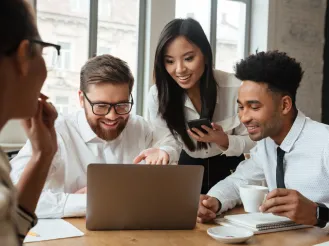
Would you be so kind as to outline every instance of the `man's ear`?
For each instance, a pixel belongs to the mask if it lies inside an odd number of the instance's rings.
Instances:
[[[287,96],[283,96],[281,100],[282,104],[282,114],[286,115],[287,114],[292,110],[293,105],[292,98],[290,96],[286,95]]]
[[[79,96],[79,99],[80,105],[83,109],[84,107],[84,95],[82,91],[80,89],[78,92]]]
[[[30,51],[30,42],[27,40],[23,40],[19,45],[16,52],[16,70],[18,74],[19,75],[25,77],[29,73],[31,56]]]

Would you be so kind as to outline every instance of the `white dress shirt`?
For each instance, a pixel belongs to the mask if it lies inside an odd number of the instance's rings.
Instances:
[[[7,157],[5,153],[0,150],[0,242],[1,246],[8,246],[21,245],[28,231],[36,224],[37,220],[35,215],[29,213],[19,206],[17,206],[17,201],[16,190],[9,176],[11,168]]]
[[[83,110],[80,110],[75,113],[67,117],[60,117],[56,122],[55,128],[57,133],[58,149],[51,166],[45,186],[40,198],[36,211],[38,218],[56,218],[76,216],[84,216],[86,208],[86,194],[72,194],[86,186],[87,177],[86,173],[88,164],[93,163],[126,164],[131,164],[136,156],[142,151],[151,147],[158,147],[168,153],[170,158],[170,163],[174,163],[178,161],[180,149],[176,149],[177,143],[172,141],[172,139],[160,138],[156,135],[157,131],[141,117],[136,115],[130,115],[127,125],[118,138],[112,141],[106,141],[98,138],[89,125]],[[15,158],[11,161],[12,169],[11,177],[14,183],[17,183],[24,169],[32,154],[31,143],[28,141]]]
[[[296,190],[311,201],[323,203],[329,208],[329,126],[312,120],[299,111],[291,129],[279,147],[285,151],[284,160],[284,180],[286,188]],[[208,195],[215,197],[222,203],[220,213],[232,208],[241,203],[239,192],[239,186],[243,184],[257,184],[265,179],[270,191],[277,188],[276,181],[277,151],[277,146],[271,138],[266,138],[257,142],[256,146],[251,151],[251,158],[240,163],[236,171],[224,180],[216,184],[208,193]]]
[[[249,153],[250,149],[255,146],[255,142],[250,139],[246,128],[240,121],[237,114],[237,95],[241,82],[232,74],[217,70],[214,70],[214,74],[217,84],[217,99],[213,117],[213,122],[222,126],[224,132],[228,134],[229,144],[228,149],[219,148],[217,144],[211,143],[208,149],[197,150],[193,152],[189,151],[187,147],[183,146],[182,140],[180,139],[181,144],[188,155],[194,158],[203,158],[203,159],[221,154],[225,154],[227,156],[239,156],[244,153]],[[150,90],[148,96],[148,112],[147,119],[154,124],[162,127],[162,133],[168,136],[170,132],[163,118],[158,113],[159,102],[158,101],[157,89],[155,85],[153,85]],[[186,95],[184,111],[185,115],[187,121],[200,118],[200,116],[189,97]]]

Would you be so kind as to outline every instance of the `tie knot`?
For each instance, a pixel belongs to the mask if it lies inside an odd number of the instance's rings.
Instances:
[[[277,155],[281,157],[283,157],[285,153],[286,152],[279,147],[277,147]]]

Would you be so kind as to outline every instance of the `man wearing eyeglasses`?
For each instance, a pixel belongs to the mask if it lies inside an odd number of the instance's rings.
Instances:
[[[130,113],[134,102],[131,94],[134,81],[131,71],[125,62],[110,55],[103,55],[91,59],[82,67],[80,75],[80,85],[79,96],[80,104],[83,109],[65,117],[61,117],[56,122],[56,128],[58,144],[58,151],[55,156],[42,194],[35,214],[40,218],[56,218],[78,216],[84,216],[86,208],[86,173],[88,164],[93,163],[126,164],[134,163],[159,164],[168,164],[178,162],[180,149],[175,141],[170,137],[157,136],[157,132],[162,132],[155,126],[151,126],[141,117]],[[13,170],[11,176],[14,182],[17,183],[23,170],[32,154],[31,144],[29,141],[11,162]]]

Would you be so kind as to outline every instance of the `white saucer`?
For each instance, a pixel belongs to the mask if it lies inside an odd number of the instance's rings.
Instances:
[[[207,230],[207,234],[218,241],[225,243],[241,243],[246,241],[254,235],[255,234],[251,231],[246,229],[230,226],[219,226],[215,227],[212,227]]]

